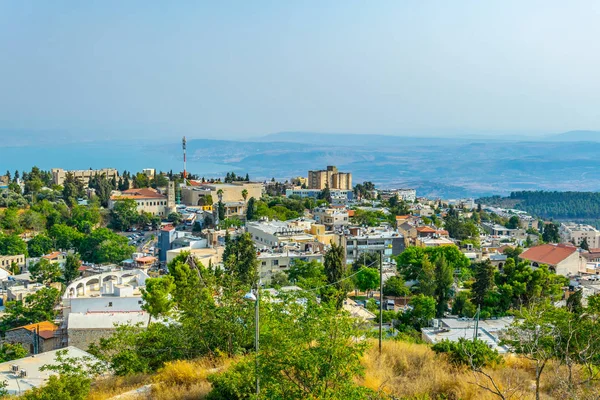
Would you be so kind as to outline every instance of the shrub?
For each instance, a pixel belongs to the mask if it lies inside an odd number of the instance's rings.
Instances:
[[[456,342],[444,340],[434,345],[432,348],[436,353],[446,353],[450,362],[455,365],[465,365],[475,369],[500,363],[502,360],[497,351],[489,348],[485,342],[477,339],[473,341],[464,338],[460,338]]]

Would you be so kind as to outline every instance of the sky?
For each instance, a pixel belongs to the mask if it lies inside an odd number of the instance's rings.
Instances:
[[[198,137],[221,138],[249,138],[282,131],[295,131],[449,136],[471,134],[502,135],[540,135],[579,129],[600,130],[600,23],[600,2],[552,0],[354,1],[182,1],[40,1],[17,0],[0,2],[0,139],[37,132],[65,132],[85,139]]]

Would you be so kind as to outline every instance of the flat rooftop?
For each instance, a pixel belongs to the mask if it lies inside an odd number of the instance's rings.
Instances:
[[[51,371],[40,371],[40,368],[45,365],[54,364],[58,350],[54,350],[28,357],[16,360],[0,363],[0,379],[6,382],[7,386],[6,388],[9,394],[19,394],[36,387],[42,386],[50,376],[57,374]],[[95,359],[92,355],[76,347],[70,346],[60,350],[67,350],[67,357],[78,358],[89,357]],[[27,376],[20,378],[20,371],[26,370]],[[12,365],[18,366],[18,372],[12,372]]]

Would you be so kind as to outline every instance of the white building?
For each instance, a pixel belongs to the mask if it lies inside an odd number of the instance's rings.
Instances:
[[[349,219],[348,210],[344,208],[318,207],[313,210],[312,214],[314,219],[316,223],[324,225],[328,230],[332,230],[336,227],[347,225],[349,224]]]
[[[316,252],[308,252],[283,250],[285,251],[270,251],[262,252],[258,255],[260,278],[264,284],[270,284],[272,276],[278,272],[284,272],[288,270],[293,263],[297,260],[309,262],[315,260],[319,262],[323,262],[323,254]]]
[[[600,248],[600,232],[590,225],[571,223],[561,223],[559,229],[559,233],[562,241],[573,243],[579,247],[585,238],[587,241],[589,248]]]
[[[384,256],[384,260],[389,258],[393,255],[399,254],[405,249],[404,239],[403,235],[394,230],[382,228],[365,228],[351,227],[344,233],[346,248],[346,257],[347,263],[352,263],[365,252],[383,252]]]
[[[166,217],[171,212],[175,210],[174,193],[173,183],[170,182],[168,190],[168,195],[164,195],[156,190],[150,188],[132,189],[119,192],[114,192],[112,196],[110,197],[108,205],[109,209],[113,209],[116,203],[121,200],[131,199],[136,202],[138,212],[146,212],[156,216]]]
[[[247,232],[251,234],[252,238],[256,245],[260,248],[281,246],[288,243],[299,242],[307,242],[315,240],[314,236],[307,233],[302,228],[285,221],[256,221],[247,223],[246,228]]]

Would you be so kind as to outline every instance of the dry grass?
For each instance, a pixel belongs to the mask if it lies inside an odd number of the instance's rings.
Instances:
[[[224,358],[214,359],[207,358],[189,361],[176,361],[168,363],[154,376],[151,397],[154,400],[183,400],[202,399],[211,391],[211,386],[207,379],[208,375],[226,368],[231,364],[233,360]]]
[[[448,363],[445,357],[434,353],[427,345],[385,340],[383,344],[383,354],[380,358],[376,344],[363,357],[362,363],[366,368],[365,376],[359,383],[374,390],[401,398],[414,399],[480,400],[497,399],[500,398],[484,388],[492,388],[491,381],[483,375],[475,373],[464,367],[455,367]],[[531,361],[514,355],[505,356],[502,364],[494,368],[488,368],[485,372],[489,374],[508,399],[531,399],[535,397],[535,367]],[[567,387],[565,383],[566,369],[555,364],[549,364],[542,376],[542,399],[593,399],[600,391],[599,385],[577,390]],[[581,378],[579,371],[575,371],[575,379]]]
[[[87,399],[90,400],[103,400],[110,399],[118,395],[138,388],[151,382],[151,376],[143,374],[137,374],[124,377],[120,377],[114,376],[107,378],[96,380],[93,385],[92,389]]]

